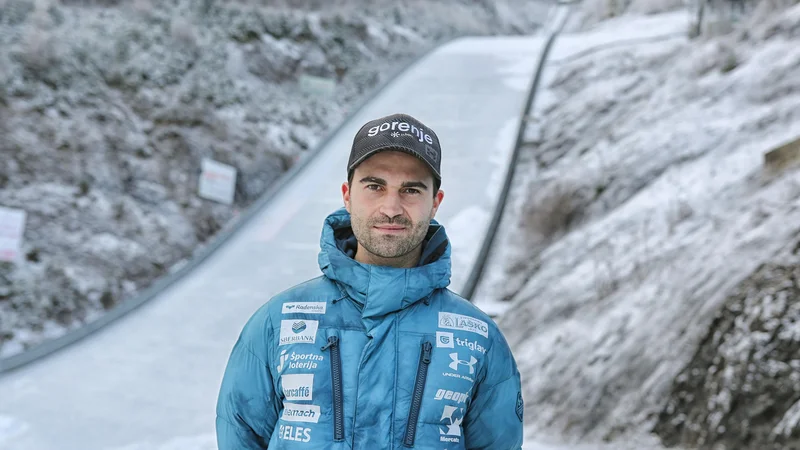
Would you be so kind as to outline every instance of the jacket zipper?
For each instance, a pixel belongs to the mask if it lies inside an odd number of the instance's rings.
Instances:
[[[331,355],[330,362],[332,382],[333,404],[334,442],[340,442],[344,440],[343,394],[341,366],[341,359],[338,336],[329,336],[326,346],[322,347],[323,352],[330,347]]]
[[[420,359],[417,371],[413,394],[408,419],[407,427],[403,445],[406,447],[413,447],[414,445],[419,415],[422,404],[423,395],[427,377],[428,369],[431,360],[432,344],[426,341],[422,345],[422,349],[420,355]]]

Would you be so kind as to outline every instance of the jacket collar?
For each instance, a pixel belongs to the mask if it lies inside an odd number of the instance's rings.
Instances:
[[[443,226],[432,220],[425,240],[419,266],[411,268],[400,268],[363,264],[353,259],[357,243],[351,227],[350,214],[342,207],[327,217],[324,224],[321,239],[321,250],[318,257],[319,266],[325,276],[334,281],[357,303],[361,310],[363,318],[377,318],[403,309],[431,295],[434,290],[444,288],[450,284],[451,266],[450,256],[451,248]]]

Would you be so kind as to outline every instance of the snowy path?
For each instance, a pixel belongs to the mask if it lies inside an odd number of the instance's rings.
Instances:
[[[688,15],[682,11],[652,16],[632,17],[623,17],[606,21],[591,30],[573,33],[560,33],[549,53],[537,94],[531,109],[533,121],[529,131],[526,135],[529,140],[537,134],[534,128],[545,124],[536,124],[542,114],[555,100],[552,94],[547,88],[561,66],[566,62],[605,48],[630,45],[649,41],[674,38],[686,34]],[[483,281],[476,291],[474,302],[485,311],[498,317],[508,308],[510,302],[497,300],[493,295],[504,282],[506,276],[504,262],[518,249],[501,238],[511,235],[520,216],[520,209],[525,199],[529,194],[527,190],[530,180],[536,177],[536,164],[525,164],[526,155],[523,154],[509,194],[508,203],[497,234],[496,249],[489,254],[485,276]]]
[[[317,257],[319,234],[324,217],[341,205],[340,190],[352,137],[361,124],[377,116],[400,111],[410,113],[435,129],[444,147],[443,175],[446,198],[437,218],[447,226],[454,245],[454,291],[462,285],[485,229],[507,170],[528,88],[544,41],[542,37],[461,39],[439,49],[406,72],[347,123],[322,152],[259,215],[188,276],[139,309],[93,335],[45,359],[0,376],[0,448],[7,450],[100,450],[215,449],[213,433],[216,395],[228,354],[247,317],[275,293],[318,274]]]
[[[645,17],[624,17],[608,21],[591,30],[578,33],[566,33],[559,35],[548,55],[548,60],[532,111],[533,117],[540,117],[543,111],[557,99],[546,89],[561,66],[568,61],[613,46],[627,46],[664,39],[675,39],[685,35],[688,16],[684,11]],[[508,259],[518,258],[518,246],[513,246],[513,240],[519,238],[514,230],[519,219],[522,205],[529,192],[530,181],[537,176],[535,161],[526,161],[531,156],[523,155],[516,172],[504,218],[498,231],[498,237],[507,239],[498,239],[496,250],[490,254],[485,277],[475,296],[475,301],[481,308],[494,314],[501,314],[509,306],[509,302],[497,301],[496,294],[502,290],[503,283],[508,283],[503,262]],[[536,430],[531,429],[526,432],[525,450],[639,450],[657,448],[658,444],[644,436],[642,442],[572,445],[561,443],[558,437],[548,438],[538,435]],[[526,415],[531,416],[537,414],[536,406],[527,404]],[[529,349],[515,348],[515,353],[523,357]],[[532,378],[532,374],[523,373],[523,379]],[[519,335],[519,331],[510,333]]]

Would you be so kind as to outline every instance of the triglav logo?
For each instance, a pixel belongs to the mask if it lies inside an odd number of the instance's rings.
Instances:
[[[476,341],[472,341],[465,339],[455,338],[455,341],[458,346],[467,348],[470,350],[477,351],[483,354],[486,354],[486,349],[480,344]]]
[[[282,304],[282,313],[285,314],[293,313],[314,314],[326,314],[326,302],[290,302]]]
[[[475,318],[468,316],[453,313],[439,312],[439,328],[444,328],[460,330],[476,333],[488,338],[488,324],[485,322]]]
[[[286,369],[299,369],[312,370],[317,368],[317,361],[324,361],[324,356],[311,353],[303,354],[294,352],[288,353],[288,350],[282,350],[279,359],[279,363],[277,366],[278,373],[282,373]],[[287,366],[287,361],[289,362]]]
[[[287,400],[300,401],[313,399],[313,384],[314,374],[293,374],[291,375],[283,375],[281,378],[282,388],[284,396]]]
[[[461,429],[460,427],[463,420],[464,409],[455,406],[445,405],[440,421],[440,442],[460,443]]]
[[[454,348],[454,340],[453,333],[449,332],[436,332],[436,337],[437,347],[442,348]]]
[[[429,145],[433,145],[433,141],[431,135],[426,132],[423,128],[404,122],[385,122],[380,125],[376,125],[368,130],[368,135],[372,137],[376,136],[380,132],[384,132],[392,130],[391,137],[399,137],[399,134],[395,135],[398,131],[402,133],[410,134],[416,138],[420,142],[424,142]],[[435,150],[431,149],[432,150],[435,154]]]
[[[470,375],[474,374],[475,370],[474,366],[477,362],[476,358],[470,355],[469,361],[464,360],[460,360],[458,353],[450,353],[449,355],[452,361],[449,365],[450,368],[457,371],[461,365],[467,366],[469,370]]]
[[[281,327],[279,345],[283,345],[297,343],[315,343],[316,335],[318,327],[318,320],[281,320]]]
[[[455,348],[455,345],[467,348],[470,350],[479,352],[485,355],[487,349],[481,345],[478,341],[471,341],[471,340],[454,337],[453,333],[449,332],[440,332],[436,331],[436,343],[438,348]]]

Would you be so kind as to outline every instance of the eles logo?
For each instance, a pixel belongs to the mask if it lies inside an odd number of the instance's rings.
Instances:
[[[311,428],[298,427],[287,425],[280,425],[279,431],[278,435],[280,439],[285,440],[300,442],[309,442],[311,439]]]

